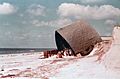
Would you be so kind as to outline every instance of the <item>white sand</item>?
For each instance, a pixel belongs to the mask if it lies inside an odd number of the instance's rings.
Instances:
[[[104,60],[103,64],[105,64],[105,66],[109,69],[113,71],[118,72],[120,73],[120,27],[115,27],[113,31],[113,41],[110,49],[106,54],[103,59]]]

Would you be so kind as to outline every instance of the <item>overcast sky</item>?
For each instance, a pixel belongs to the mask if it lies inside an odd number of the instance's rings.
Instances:
[[[0,0],[0,48],[16,47],[20,48],[21,47],[28,47],[47,48],[51,48],[56,47],[55,45],[54,36],[54,32],[55,30],[64,26],[70,24],[75,21],[81,19],[83,19],[89,22],[91,25],[93,27],[98,31],[100,35],[110,35],[112,31],[114,23],[115,24],[120,23],[120,0]]]

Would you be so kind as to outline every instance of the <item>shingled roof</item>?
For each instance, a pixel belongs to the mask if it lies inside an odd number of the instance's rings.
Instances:
[[[78,21],[74,23],[65,27],[59,29],[55,31],[55,37],[56,43],[58,50],[63,50],[64,48],[68,48],[72,50],[74,55],[78,54],[76,53],[81,53],[81,55],[88,55],[92,50],[93,46],[97,43],[102,41],[101,38],[94,28],[91,27],[87,22],[83,21]]]

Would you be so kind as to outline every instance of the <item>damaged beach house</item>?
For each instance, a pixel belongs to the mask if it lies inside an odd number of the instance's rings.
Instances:
[[[100,36],[96,30],[92,27],[91,28],[90,24],[84,21],[77,21],[69,25],[59,29],[55,31],[55,38],[57,49],[57,50],[44,52],[44,57],[46,58],[50,56],[52,55],[50,54],[57,54],[61,55],[58,52],[61,51],[61,54],[64,55],[64,50],[66,49],[70,49],[72,53],[70,53],[74,56],[76,56],[78,54],[82,55],[80,56],[85,56],[89,54],[90,54],[90,53],[93,49],[96,44],[101,42],[102,40]],[[59,57],[62,58],[61,56]]]

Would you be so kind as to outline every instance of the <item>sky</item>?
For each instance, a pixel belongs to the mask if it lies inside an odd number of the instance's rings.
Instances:
[[[70,24],[78,20],[84,20],[88,22],[93,27],[94,27],[101,36],[107,36],[111,35],[113,27],[113,25],[118,24],[120,23],[120,0],[0,0],[0,48],[54,48],[56,47],[55,42],[54,32],[58,29],[65,26]]]

